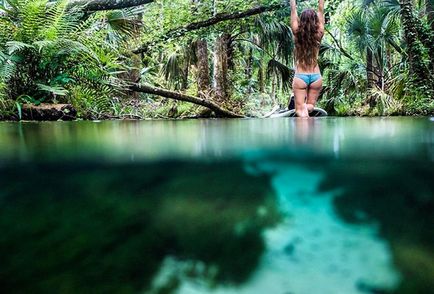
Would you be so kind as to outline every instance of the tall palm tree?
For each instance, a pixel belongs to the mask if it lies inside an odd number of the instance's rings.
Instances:
[[[419,36],[417,26],[418,21],[415,20],[413,4],[411,0],[401,0],[400,5],[400,12],[406,43],[411,73],[415,84],[423,90],[428,91],[431,95],[434,91],[433,75],[431,73],[430,69],[424,61],[424,47],[418,37]]]

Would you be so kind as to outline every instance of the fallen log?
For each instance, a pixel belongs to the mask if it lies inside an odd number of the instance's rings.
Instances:
[[[43,103],[37,106],[32,104],[26,104],[22,105],[21,110],[21,120],[48,121],[66,120],[64,121],[75,120],[77,117],[77,111],[72,105],[68,104],[55,104]]]
[[[161,97],[173,99],[181,101],[184,101],[203,106],[215,112],[218,116],[222,117],[233,118],[242,118],[246,116],[235,113],[220,106],[212,101],[205,99],[184,94],[177,92],[148,85],[140,84],[130,84],[130,90],[132,91],[139,92],[156,95]]]

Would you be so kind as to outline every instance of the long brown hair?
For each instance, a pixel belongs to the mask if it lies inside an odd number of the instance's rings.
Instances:
[[[296,33],[295,48],[295,56],[297,61],[302,67],[306,67],[316,65],[319,45],[321,40],[321,36],[319,32],[319,19],[317,13],[312,9],[305,9],[301,14],[299,22],[298,29]]]

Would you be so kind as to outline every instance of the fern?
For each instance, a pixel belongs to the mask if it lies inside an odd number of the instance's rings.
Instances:
[[[33,47],[38,49],[38,52],[42,52],[45,48],[53,47],[56,43],[54,41],[48,40],[43,40],[41,41],[37,41],[33,43]]]
[[[107,19],[105,13],[99,13],[83,18],[82,12],[74,9],[66,9],[68,1],[64,0],[52,3],[47,0],[9,0],[10,7],[7,16],[0,18],[0,86],[4,84],[4,89],[0,89],[0,96],[15,102],[37,103],[55,101],[62,96],[62,101],[74,103],[88,117],[99,117],[113,111],[113,97],[123,89],[128,87],[116,76],[125,70],[116,47],[108,41],[108,31],[116,29],[120,32],[124,32],[135,25],[131,12],[124,13],[114,12],[110,15],[110,24]]]
[[[70,91],[72,95],[71,102],[78,111],[82,116],[91,119],[96,119],[101,118],[104,114],[112,112],[111,89],[106,87],[95,88],[94,85],[88,86],[82,85],[78,86],[79,85],[71,87]]]
[[[1,64],[0,67],[0,79],[5,82],[9,81],[13,76],[15,76],[17,68],[16,64],[12,62],[9,60],[7,60],[7,61]]]
[[[40,33],[46,26],[51,24],[48,22],[47,24],[46,14],[47,0],[34,0],[30,1],[26,0],[17,1],[19,9],[19,19],[21,19],[20,30],[20,37],[23,42],[30,42],[40,37]]]
[[[35,47],[33,45],[18,41],[10,41],[6,43],[6,47],[9,55],[12,55],[19,52],[24,50],[25,49],[35,49]]]
[[[65,96],[68,94],[68,90],[60,86],[51,86],[37,83],[36,86],[37,85],[39,90],[47,92],[52,94],[61,96]]]

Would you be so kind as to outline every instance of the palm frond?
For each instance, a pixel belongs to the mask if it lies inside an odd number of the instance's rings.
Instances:
[[[294,46],[292,34],[289,25],[278,20],[267,16],[261,17],[255,17],[255,26],[257,30],[258,42],[258,46],[265,48],[273,52],[280,58],[284,60],[288,63],[291,58]]]
[[[123,35],[132,36],[137,32],[141,22],[140,21],[135,14],[131,14],[128,10],[124,11],[125,10],[115,10],[106,13],[106,19],[110,29],[114,31]]]
[[[383,0],[381,4],[389,10],[389,13],[391,13],[395,15],[399,15],[400,11],[400,4],[398,0]]]
[[[166,63],[164,64],[162,68],[162,72],[166,81],[167,81],[175,85],[175,87],[179,86],[179,85],[182,80],[183,72],[182,65],[184,61],[182,58],[182,55],[177,52],[174,52],[168,56]]]
[[[365,8],[370,6],[371,5],[376,4],[376,0],[363,0],[362,3],[362,7],[363,7]]]
[[[373,42],[367,17],[367,12],[360,9],[355,9],[347,19],[347,35],[351,36],[352,40],[355,44],[360,53],[364,54],[366,48],[370,48]]]
[[[268,62],[267,67],[267,78],[269,78],[274,75],[274,76],[278,77],[278,85],[284,89],[284,90],[288,90],[290,89],[293,76],[293,71],[289,67],[275,59],[272,59]]]

